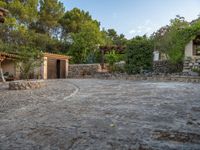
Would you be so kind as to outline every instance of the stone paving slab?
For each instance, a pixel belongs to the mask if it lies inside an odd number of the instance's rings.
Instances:
[[[0,119],[0,149],[5,150],[9,149],[22,150],[38,149],[63,150],[67,149],[80,150],[127,150],[132,150],[136,149],[147,150],[166,150],[170,149],[185,150],[200,150],[200,84],[168,82],[158,82],[140,81],[136,82],[130,81],[86,79],[84,80],[75,80],[61,80],[47,81],[50,86],[46,89],[42,89],[34,91],[26,91],[22,92],[18,91],[7,91],[5,86],[0,85],[0,104],[8,103],[5,108],[1,106]],[[73,93],[75,90],[77,93],[70,97],[68,93]]]

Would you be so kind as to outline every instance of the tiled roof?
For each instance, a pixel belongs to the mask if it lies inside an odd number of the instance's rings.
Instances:
[[[0,6],[0,11],[4,13],[5,16],[9,11],[1,7]]]
[[[61,59],[64,60],[72,58],[69,56],[59,54],[47,53],[42,53],[44,54],[44,58],[45,57],[56,59]],[[1,52],[0,53],[0,58],[17,58],[20,57],[16,54]]]
[[[0,52],[0,57],[4,57],[17,58],[18,56],[14,54],[2,52]]]
[[[48,53],[44,53],[44,56],[47,57],[57,59],[70,59],[72,57],[65,55],[58,54]]]

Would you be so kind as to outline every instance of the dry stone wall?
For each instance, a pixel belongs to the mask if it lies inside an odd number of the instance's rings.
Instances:
[[[155,61],[153,64],[153,72],[158,74],[162,73],[160,74],[165,73],[173,73],[182,72],[182,68],[183,68],[182,64],[179,64],[175,65],[171,63],[168,61]]]
[[[9,83],[9,90],[25,90],[36,89],[41,88],[46,86],[45,82],[42,80],[28,81],[24,81],[20,80],[22,81],[14,81]]]
[[[186,73],[190,74],[191,73],[193,69],[197,69],[200,70],[200,57],[193,58],[189,57],[185,59],[184,63],[184,67],[183,72]]]
[[[165,82],[169,81],[178,82],[195,83],[200,83],[200,77],[190,76],[174,75],[151,75],[147,76],[143,75],[129,75],[125,73],[121,74],[117,74],[103,73],[100,73],[96,74],[94,78],[100,79],[113,80],[126,80],[139,81],[143,80],[143,81],[147,80],[148,81],[156,81]]]
[[[77,78],[88,77],[92,77],[101,70],[101,65],[99,64],[76,64],[74,65],[69,65],[69,72],[68,77],[71,78]]]

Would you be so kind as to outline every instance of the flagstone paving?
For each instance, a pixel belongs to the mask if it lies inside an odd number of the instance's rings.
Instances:
[[[0,150],[8,150],[12,149],[19,150],[38,150],[42,149],[49,150],[63,150],[67,149],[80,150],[113,150],[121,149],[128,150],[136,149],[147,150],[166,150],[170,149],[185,150],[200,150],[200,84],[183,83],[138,81],[100,80],[95,79],[75,80],[71,79],[69,80],[58,80],[46,81],[48,86],[45,88],[29,91],[11,91],[7,90],[7,85],[0,84]]]

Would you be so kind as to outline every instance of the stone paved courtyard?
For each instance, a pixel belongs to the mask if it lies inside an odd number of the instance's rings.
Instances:
[[[42,149],[49,150],[63,150],[67,149],[78,150],[139,150],[166,150],[170,149],[185,150],[200,150],[200,84],[161,82],[142,82],[110,80],[98,80],[94,79],[76,80],[57,80],[47,81],[47,87],[39,90],[27,91],[7,91],[7,85],[0,84],[0,150],[38,150]]]

